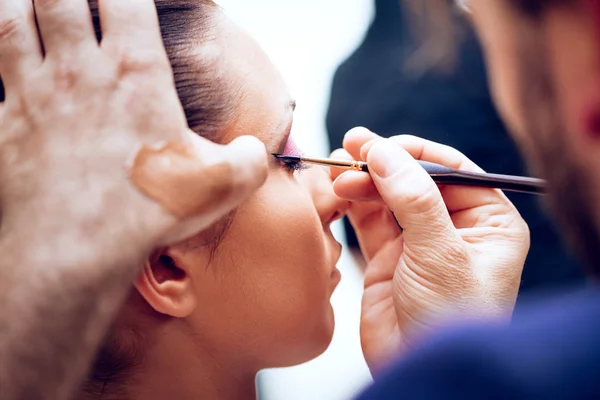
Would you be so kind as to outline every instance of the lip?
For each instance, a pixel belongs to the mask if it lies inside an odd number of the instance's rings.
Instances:
[[[342,251],[342,245],[338,242],[334,240],[335,246],[335,257],[333,261],[333,266],[334,266],[330,275],[332,280],[333,280],[335,284],[334,288],[341,280],[341,273],[339,269],[338,269],[336,265],[339,260],[340,260]]]
[[[341,280],[341,273],[340,271],[336,266],[331,273],[331,278],[334,283],[334,288],[338,285]]]

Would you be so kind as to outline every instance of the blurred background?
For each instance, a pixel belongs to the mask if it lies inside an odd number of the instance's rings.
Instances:
[[[475,37],[458,10],[454,17],[461,39],[457,46],[455,69],[443,70],[432,68],[407,68],[419,53],[421,43],[400,4],[402,0],[216,0],[226,13],[258,41],[282,73],[298,103],[292,134],[297,144],[308,154],[326,156],[332,148],[340,147],[344,132],[355,126],[365,126],[384,136],[409,133],[456,147],[489,172],[522,175],[527,172],[492,103],[480,49]],[[331,400],[352,398],[372,380],[360,349],[359,320],[364,262],[359,254],[353,230],[346,221],[335,226],[334,235],[346,246],[339,265],[343,278],[332,299],[336,320],[336,329],[331,347],[320,358],[303,365],[286,369],[264,371],[258,378],[259,396],[264,400],[326,399]],[[516,194],[508,194],[529,225],[531,232],[531,249],[525,266],[516,314],[522,301],[530,295],[585,283],[579,268],[561,245],[554,227],[543,214],[539,197]]]

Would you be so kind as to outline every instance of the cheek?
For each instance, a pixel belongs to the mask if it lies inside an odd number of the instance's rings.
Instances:
[[[282,171],[273,175],[256,195],[239,210],[235,234],[238,245],[242,243],[254,260],[268,260],[268,268],[284,275],[285,270],[290,273],[307,276],[320,273],[322,264],[314,261],[322,261],[325,255],[322,227],[310,194]],[[301,265],[310,266],[309,268],[295,268]]]
[[[231,314],[229,321],[238,327],[247,342],[249,337],[253,337],[257,343],[275,335],[288,346],[305,342],[317,332],[330,330],[331,310],[329,300],[331,293],[331,275],[332,267],[322,226],[309,193],[284,172],[273,172],[260,191],[241,207],[237,211],[232,224],[222,241],[210,268],[218,270],[222,278],[206,291],[212,294],[206,301],[221,305],[220,315],[215,315],[215,319],[223,320],[223,314]],[[268,346],[277,347],[270,338]],[[223,329],[232,330],[231,326]]]
[[[264,290],[263,294],[268,297],[269,293],[277,294],[271,300],[275,302],[291,297],[300,300],[309,293],[317,296],[326,268],[326,252],[322,227],[309,194],[282,172],[272,177],[257,195],[239,211],[245,215],[240,216],[236,242],[244,246],[244,262],[248,268],[260,273],[252,273],[252,278],[256,280],[256,285]],[[271,278],[264,280],[264,275]]]

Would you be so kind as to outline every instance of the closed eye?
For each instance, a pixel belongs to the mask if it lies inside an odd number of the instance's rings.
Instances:
[[[302,170],[309,168],[310,167],[306,164],[300,161],[290,160],[280,160],[280,162],[284,168],[285,168],[290,172],[294,172]]]
[[[280,160],[281,165],[289,171],[294,172],[309,168],[309,166],[299,160]],[[282,155],[293,156],[301,156],[302,152],[295,143],[292,137],[289,135],[282,154]]]

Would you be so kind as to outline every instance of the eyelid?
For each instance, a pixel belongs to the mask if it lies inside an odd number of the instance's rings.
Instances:
[[[294,156],[302,156],[302,152],[299,148],[295,143],[291,135],[288,137],[283,150],[282,150],[281,154],[285,155]],[[308,165],[302,162],[290,161],[284,161],[277,159],[280,165],[286,169],[290,172],[296,172],[308,168]]]
[[[298,156],[302,156],[302,152],[298,146],[297,146],[292,137],[293,136],[289,136],[285,145],[284,149],[282,153],[283,155]]]

